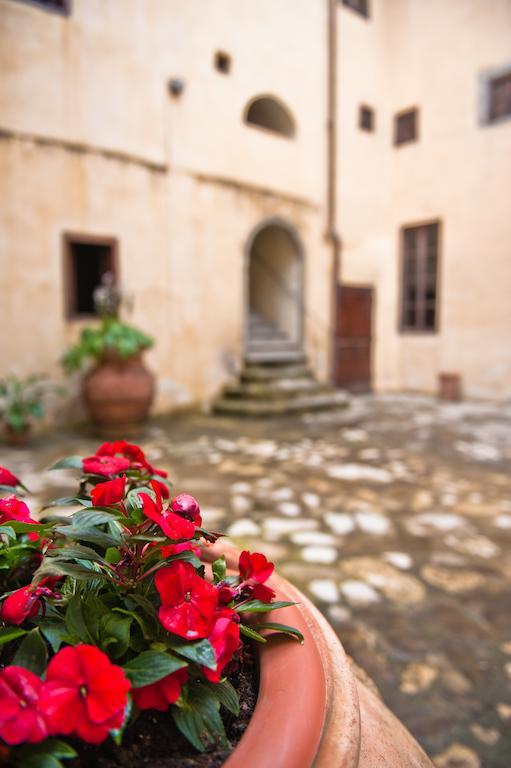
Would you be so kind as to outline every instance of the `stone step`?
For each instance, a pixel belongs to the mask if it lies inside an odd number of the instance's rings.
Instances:
[[[247,352],[270,352],[270,353],[282,351],[283,352],[300,352],[299,346],[287,340],[278,339],[266,340],[256,340],[250,340],[247,346]]]
[[[286,363],[290,362],[295,363],[301,363],[305,362],[305,356],[303,352],[297,349],[281,350],[267,350],[249,351],[245,352],[245,363]]]
[[[289,379],[294,378],[312,377],[309,368],[303,364],[277,364],[268,365],[256,364],[246,365],[239,375],[242,382],[250,382],[255,381],[260,382],[277,380],[281,378]]]
[[[345,408],[348,404],[347,394],[339,390],[326,393],[273,400],[269,401],[255,398],[247,399],[222,397],[213,403],[213,411],[220,414],[261,417],[268,416],[276,416],[318,410],[336,408]]]
[[[289,339],[286,335],[279,331],[272,329],[251,329],[249,332],[248,342],[264,340],[275,341],[289,341]]]
[[[242,382],[235,384],[226,386],[223,393],[224,397],[233,398],[246,398],[250,399],[255,398],[259,399],[266,398],[270,400],[290,398],[313,394],[323,394],[334,391],[329,385],[319,383],[311,377],[304,377],[302,378],[280,378],[268,381],[262,381]]]

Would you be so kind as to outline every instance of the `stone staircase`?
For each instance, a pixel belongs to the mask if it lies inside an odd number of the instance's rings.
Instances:
[[[309,368],[303,351],[284,334],[257,315],[251,314],[249,340],[245,356],[245,364],[236,383],[227,385],[213,404],[213,412],[241,416],[275,416],[316,410],[347,407],[348,401],[346,394],[316,380]]]

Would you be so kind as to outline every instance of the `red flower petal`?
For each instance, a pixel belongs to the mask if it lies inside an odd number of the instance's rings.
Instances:
[[[0,466],[0,485],[15,487],[20,484],[19,479],[11,472],[6,468]]]
[[[122,501],[124,496],[126,482],[126,478],[123,476],[112,480],[100,483],[93,488],[91,492],[92,501],[94,506],[109,506],[114,505]]]

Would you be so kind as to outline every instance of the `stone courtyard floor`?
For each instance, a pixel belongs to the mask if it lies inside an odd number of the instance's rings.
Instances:
[[[331,621],[349,654],[374,680],[385,702],[401,718],[440,768],[510,768],[511,757],[511,406],[469,403],[443,405],[427,398],[396,396],[355,398],[349,411],[284,421],[240,421],[195,415],[153,422],[139,439],[151,460],[168,470],[176,488],[199,497],[207,527],[226,531],[235,545],[264,550],[276,563],[279,571],[307,593]],[[84,433],[57,432],[38,437],[31,450],[0,449],[0,463],[20,474],[32,493],[30,507],[69,492],[73,478],[66,472],[39,474],[62,455],[92,453],[99,441]]]

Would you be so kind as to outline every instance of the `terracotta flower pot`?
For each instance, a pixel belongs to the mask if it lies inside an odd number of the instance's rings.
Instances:
[[[146,419],[153,399],[155,386],[153,374],[145,367],[140,354],[124,360],[115,355],[108,355],[84,376],[82,388],[83,397],[92,422],[105,431],[130,431]]]
[[[4,432],[6,441],[8,445],[18,447],[25,447],[30,441],[31,435],[32,433],[31,426],[27,424],[22,430],[14,430],[11,426],[7,424]]]
[[[296,606],[274,611],[271,620],[291,625],[300,630],[306,639],[303,646],[286,638],[275,637],[260,649],[260,684],[258,700],[250,723],[238,746],[225,763],[225,768],[259,768],[270,765],[274,768],[433,768],[433,764],[407,730],[376,696],[354,677],[340,641],[326,620],[305,596],[284,579],[275,574],[268,583],[278,592],[278,598],[297,602]],[[208,563],[223,553],[230,568],[236,569],[239,552],[217,544],[204,551],[204,558]]]

